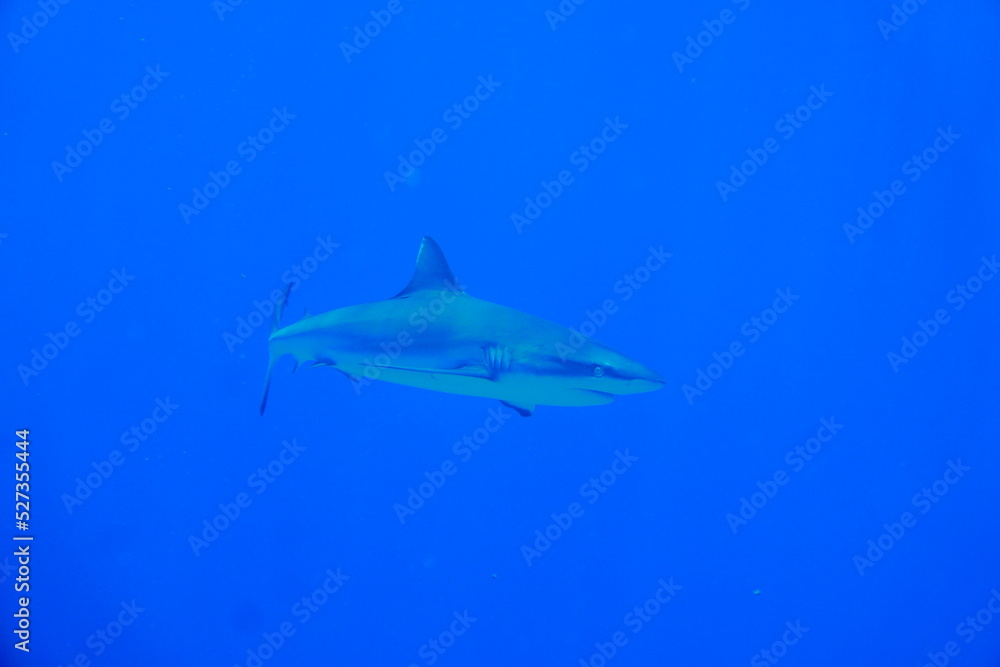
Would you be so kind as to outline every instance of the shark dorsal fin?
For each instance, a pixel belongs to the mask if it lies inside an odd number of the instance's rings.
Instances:
[[[407,286],[393,298],[404,298],[412,293],[427,289],[440,290],[447,290],[460,293],[465,292],[453,275],[445,257],[437,243],[430,237],[425,236],[420,246],[413,276]]]

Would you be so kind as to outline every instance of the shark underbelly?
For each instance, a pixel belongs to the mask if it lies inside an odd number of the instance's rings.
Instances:
[[[438,372],[359,364],[338,365],[338,368],[352,375],[370,380],[379,380],[412,387],[448,393],[500,400],[519,405],[586,406],[605,404],[613,400],[613,395],[601,392],[568,388],[556,382],[530,374],[518,373],[500,373],[495,379],[453,372]]]

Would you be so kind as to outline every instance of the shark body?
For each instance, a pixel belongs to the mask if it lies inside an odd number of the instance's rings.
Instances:
[[[443,392],[497,399],[528,417],[537,405],[585,406],[609,403],[617,395],[645,392],[660,388],[664,383],[662,376],[606,346],[547,320],[468,295],[456,280],[435,240],[425,236],[419,249],[415,271],[407,287],[391,299],[336,309],[277,329],[281,308],[275,310],[275,327],[269,339],[269,363],[259,412],[264,413],[272,371],[278,358],[291,354],[298,365],[331,366],[362,384],[374,379]]]

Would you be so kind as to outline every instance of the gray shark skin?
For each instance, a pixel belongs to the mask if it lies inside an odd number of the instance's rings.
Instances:
[[[470,296],[456,280],[438,244],[428,236],[422,239],[414,273],[407,287],[391,299],[336,309],[277,329],[282,307],[275,308],[274,328],[269,339],[269,363],[259,412],[264,413],[272,371],[278,358],[293,355],[297,366],[308,362],[315,366],[331,366],[363,385],[374,379],[441,392],[497,399],[525,416],[531,415],[537,405],[564,406],[586,406],[610,403],[615,396],[652,391],[663,387],[664,379],[652,370],[602,344],[547,320]]]

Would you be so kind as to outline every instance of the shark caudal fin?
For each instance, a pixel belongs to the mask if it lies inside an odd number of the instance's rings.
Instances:
[[[261,417],[265,410],[269,391],[269,387],[274,367],[277,357],[272,349],[269,349],[269,358],[259,410]],[[286,287],[281,300],[275,307],[272,317],[271,330],[272,335],[278,329],[283,311],[288,302],[289,296],[293,283],[289,283]]]
[[[269,360],[259,409],[261,417],[264,413],[268,397],[269,389],[274,363],[274,359],[272,355]]]
[[[284,309],[287,305],[291,289],[292,289],[293,283],[288,283],[284,291],[280,302],[276,304],[274,311],[272,315],[271,330],[272,335],[280,326],[280,322]]]

